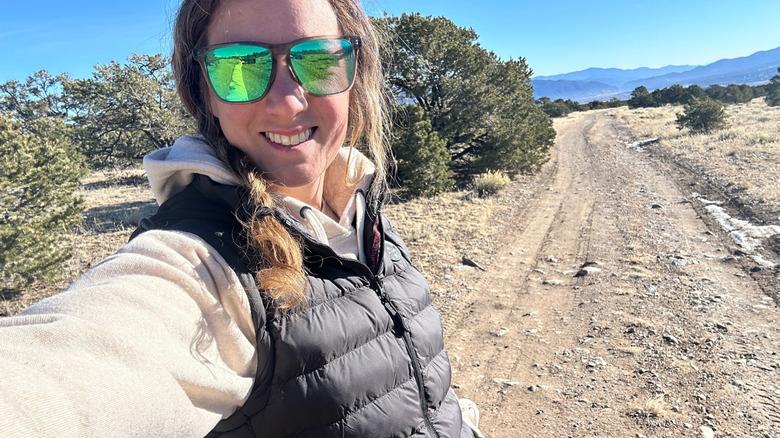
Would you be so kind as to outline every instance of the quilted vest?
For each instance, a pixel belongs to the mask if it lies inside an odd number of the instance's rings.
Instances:
[[[365,236],[368,265],[338,256],[332,249],[313,240],[303,226],[284,211],[268,210],[303,242],[309,302],[305,310],[291,314],[282,312],[271,303],[264,302],[256,289],[239,245],[241,235],[236,216],[242,216],[238,205],[242,205],[240,189],[215,183],[199,175],[189,187],[162,205],[157,215],[145,221],[139,230],[157,228],[194,232],[220,252],[246,285],[256,330],[258,366],[253,389],[247,401],[231,416],[219,422],[208,437],[474,437],[467,426],[463,424],[457,398],[450,389],[450,365],[444,348],[441,321],[432,303],[427,281],[411,263],[408,250],[385,216],[371,211],[367,212]]]

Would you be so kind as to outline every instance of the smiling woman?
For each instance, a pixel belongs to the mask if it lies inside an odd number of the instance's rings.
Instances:
[[[424,276],[415,268],[404,242],[384,214],[387,121],[377,34],[356,0],[183,0],[176,22],[173,67],[181,100],[197,122],[200,136],[184,137],[144,158],[144,165],[160,209],[135,232],[130,242],[72,284],[67,291],[35,304],[17,316],[0,320],[0,364],[5,374],[0,383],[0,428],[11,436],[211,436],[478,437],[478,411],[472,402],[458,399],[450,388],[451,367],[444,349],[442,327]]]

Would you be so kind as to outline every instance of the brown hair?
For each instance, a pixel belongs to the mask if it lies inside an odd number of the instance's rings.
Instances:
[[[261,214],[263,206],[273,208],[276,204],[263,179],[239,150],[229,144],[221,129],[218,119],[211,113],[208,87],[199,65],[192,56],[193,50],[206,44],[208,28],[212,15],[224,0],[183,0],[175,22],[172,64],[179,95],[187,111],[195,118],[200,132],[220,157],[241,179],[251,194],[254,204],[250,217],[244,225],[249,247],[258,255],[256,281],[263,293],[283,309],[302,308],[306,303],[306,287],[300,243],[272,216]],[[350,147],[362,147],[376,165],[375,180],[368,201],[378,206],[384,193],[388,158],[387,147],[387,124],[386,98],[379,54],[379,36],[357,0],[328,0],[335,13],[341,32],[347,35],[359,35],[364,42],[358,53],[358,71],[350,96],[347,137]]]

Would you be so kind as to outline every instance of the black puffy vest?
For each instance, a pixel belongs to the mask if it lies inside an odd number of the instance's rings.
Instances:
[[[407,248],[385,217],[367,212],[365,236],[368,265],[338,256],[332,249],[311,239],[303,226],[285,212],[267,210],[303,241],[305,266],[308,276],[309,304],[303,312],[284,314],[269,303],[264,303],[257,291],[249,291],[257,337],[258,367],[250,398],[233,415],[217,424],[208,437],[448,437],[473,436],[462,421],[457,399],[450,389],[450,365],[444,349],[440,318],[432,304],[428,285],[422,274],[412,266]],[[240,189],[215,183],[198,175],[192,184],[163,204],[157,214],[143,223],[136,235],[144,229],[156,228],[188,231],[198,235],[220,252],[246,284],[253,280],[242,257],[240,226],[234,217],[243,196]]]

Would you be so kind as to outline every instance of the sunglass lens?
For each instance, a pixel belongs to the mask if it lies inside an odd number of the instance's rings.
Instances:
[[[216,49],[207,54],[205,62],[210,81],[216,94],[222,99],[229,102],[245,102],[257,99],[264,95],[268,87],[271,77],[273,65],[273,59],[270,51],[259,46],[235,45]]]
[[[355,52],[352,46],[348,41],[337,39],[324,39],[304,42],[292,47],[290,54],[290,61],[297,77],[308,92],[314,95],[329,95],[343,92],[349,88],[354,78],[355,72]]]

